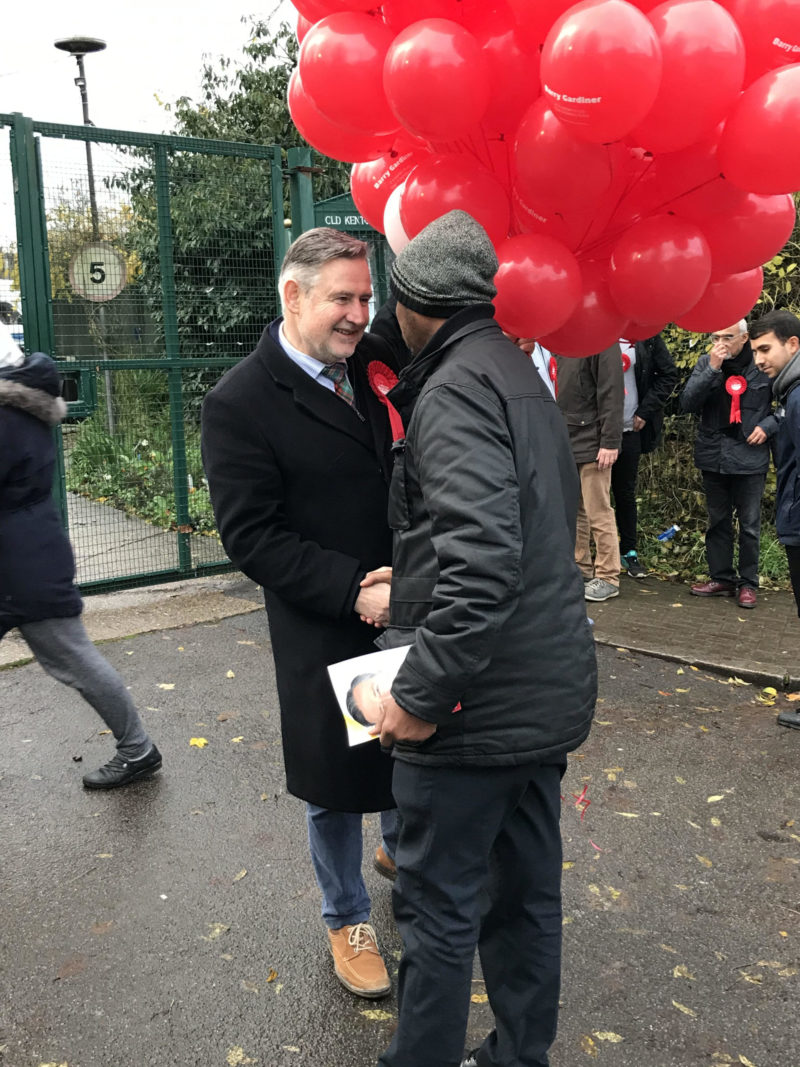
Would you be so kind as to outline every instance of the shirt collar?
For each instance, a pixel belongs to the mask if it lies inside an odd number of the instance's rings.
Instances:
[[[289,358],[312,378],[316,379],[323,375],[326,364],[302,352],[290,343],[285,332],[285,324],[282,320],[279,327],[279,339],[281,346]]]

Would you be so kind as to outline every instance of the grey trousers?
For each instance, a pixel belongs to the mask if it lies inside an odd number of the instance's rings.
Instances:
[[[126,759],[136,759],[148,752],[152,744],[129,693],[120,675],[97,650],[89,638],[80,616],[65,618],[55,618],[21,625],[19,629],[41,667],[53,678],[77,690],[100,716],[115,738],[118,753]]]

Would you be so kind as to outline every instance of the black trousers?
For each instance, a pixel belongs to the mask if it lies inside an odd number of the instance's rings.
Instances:
[[[709,573],[713,580],[758,588],[758,573],[761,517],[761,503],[767,474],[733,475],[702,471],[707,506],[708,524],[705,541]],[[734,564],[734,547],[733,516],[735,512],[739,526],[739,541],[738,576]]]
[[[798,617],[800,617],[800,546],[796,546],[784,545],[785,550],[789,566],[790,578],[795,599],[798,611]]]
[[[636,494],[638,469],[641,452],[640,431],[628,431],[623,434],[621,451],[611,470],[611,487],[620,541],[620,554],[624,555],[637,549],[637,524],[638,520]]]
[[[477,946],[496,1027],[485,1040],[478,1057],[479,1067],[546,1067],[557,1024],[562,936],[561,886],[560,785],[566,762],[504,767],[428,766],[395,761],[393,786],[400,822],[396,860],[398,872],[393,898],[396,921],[404,943],[398,986],[399,1021],[392,1043],[379,1060],[380,1067],[458,1067],[463,1056],[471,992],[474,955]]]

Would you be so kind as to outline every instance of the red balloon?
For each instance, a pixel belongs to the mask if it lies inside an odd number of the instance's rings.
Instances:
[[[544,214],[556,211],[566,214],[574,210],[579,211],[589,203],[609,190],[612,182],[611,158],[607,147],[578,141],[566,126],[559,121],[550,109],[548,99],[543,96],[529,108],[518,129],[514,149],[515,186],[522,200],[538,208]]]
[[[677,199],[674,209],[677,215],[691,219],[697,223],[709,243],[712,259],[712,281],[725,275],[747,271],[768,261],[781,250],[791,235],[796,219],[796,209],[793,197],[789,194],[779,194],[772,196],[741,192],[731,207],[714,212],[700,210],[692,198]]]
[[[287,95],[290,114],[294,124],[303,138],[324,156],[350,163],[372,160],[391,150],[396,133],[385,135],[360,134],[341,128],[321,114],[306,94],[300,76],[299,69],[295,69],[290,78]]]
[[[622,339],[633,342],[646,340],[657,335],[664,329],[667,324],[666,321],[660,325],[644,324],[631,321],[625,325],[621,334]]]
[[[707,287],[711,276],[711,254],[704,236],[696,224],[664,213],[645,219],[631,227],[615,244],[610,263],[609,288],[613,299],[626,318],[641,322],[671,321],[697,303]]]
[[[379,134],[399,130],[399,124],[392,112],[383,90],[383,64],[392,39],[392,33],[381,21],[364,13],[345,12],[328,16],[312,26],[304,40],[299,53],[299,67],[305,90],[320,111],[332,122],[360,133]]]
[[[654,104],[660,83],[662,63],[660,46],[653,26],[645,15],[624,0],[585,0],[568,11],[554,24],[547,37],[542,55],[541,75],[544,91],[556,116],[578,137],[591,142],[604,143],[618,140],[637,126]]]
[[[618,309],[611,298],[606,281],[608,265],[597,261],[580,262],[582,281],[582,292],[581,299],[576,309],[562,328],[538,339],[544,347],[554,354],[572,357],[583,357],[598,353],[619,340],[627,319]]]
[[[394,151],[373,161],[354,164],[351,173],[351,190],[354,202],[360,213],[375,229],[382,231],[385,207],[390,195],[397,188],[424,157],[424,153],[412,148],[407,148]]]
[[[312,24],[331,14],[349,11],[360,11],[365,12],[374,9],[375,4],[369,0],[292,0],[293,5],[302,17],[308,20]]]
[[[558,18],[573,5],[574,0],[507,0],[515,18],[521,39],[529,50],[536,50],[544,42],[550,29]]]
[[[464,16],[467,27],[474,36],[488,63],[491,88],[490,101],[482,122],[483,128],[504,134],[511,140],[526,110],[540,94],[539,53],[527,52],[517,34],[513,18],[507,5],[485,5],[481,2],[480,15],[468,17],[466,10]]]
[[[577,306],[582,293],[580,268],[574,255],[561,242],[546,236],[522,235],[513,237],[501,243],[497,249],[499,269],[495,277],[497,295],[494,302],[497,320],[503,329],[517,337],[529,338],[551,333],[564,325]]]
[[[443,19],[425,19],[406,28],[394,39],[385,61],[383,80],[386,96],[397,119],[414,134],[432,140],[456,140],[480,122],[488,106],[490,95],[489,65],[474,36],[455,22]]]
[[[458,209],[468,212],[484,227],[493,243],[497,244],[508,236],[510,220],[510,206],[507,194],[495,176],[468,157],[452,155],[434,157],[421,163],[409,177],[401,201],[401,220],[406,233],[413,238],[433,220],[452,210]]]
[[[800,189],[800,136],[800,63],[764,74],[741,95],[731,111],[721,138],[718,152],[722,171],[729,180],[744,190],[765,194],[787,193]]]
[[[440,18],[459,21],[461,17],[461,0],[383,0],[381,7],[384,20],[396,34],[411,24],[425,19]]]
[[[747,65],[746,80],[748,84],[769,70],[800,61],[800,6],[796,0],[733,0],[731,10],[741,30],[745,42],[747,54]]]
[[[298,15],[296,29],[296,36],[299,44],[301,44],[308,31],[314,24],[299,13]]]
[[[713,0],[672,0],[655,8],[649,17],[656,31],[663,56],[662,79],[655,102],[643,121],[630,135],[640,145],[654,152],[671,152],[693,144],[712,133],[731,108],[743,84],[745,56],[742,38],[734,19]]]
[[[748,271],[727,276],[711,283],[704,294],[696,305],[676,320],[676,325],[684,329],[696,332],[711,332],[723,329],[748,316],[761,294],[763,286],[763,272],[760,266]]]

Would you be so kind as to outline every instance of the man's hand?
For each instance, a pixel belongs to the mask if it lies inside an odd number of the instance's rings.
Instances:
[[[354,606],[354,610],[359,614],[361,621],[378,628],[383,628],[387,626],[389,621],[390,577],[385,579],[374,579],[375,572],[370,572],[361,583],[361,590]]]
[[[721,342],[717,342],[711,349],[709,353],[709,358],[710,366],[715,370],[719,370],[726,359],[730,358],[730,354],[725,344]]]
[[[399,706],[390,694],[386,694],[382,701],[382,718],[369,732],[375,736],[380,736],[380,743],[382,748],[389,748],[397,741],[420,742],[426,740],[436,732],[437,726],[407,712]]]
[[[634,431],[640,431],[644,428],[646,424],[646,420],[637,415],[634,415],[632,424]]]
[[[767,441],[767,435],[763,429],[757,426],[752,432],[746,440],[747,440],[748,445],[760,445]]]
[[[611,468],[618,457],[618,449],[612,449],[600,448],[597,455],[596,460],[599,470],[603,471]]]

